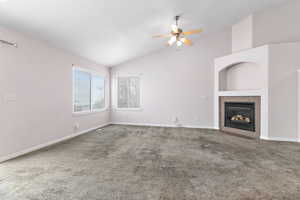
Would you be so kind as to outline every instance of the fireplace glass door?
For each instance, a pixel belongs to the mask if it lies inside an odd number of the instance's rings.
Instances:
[[[255,132],[255,103],[253,102],[225,102],[225,118],[224,123],[225,121],[225,127],[227,127],[239,129],[248,131]]]

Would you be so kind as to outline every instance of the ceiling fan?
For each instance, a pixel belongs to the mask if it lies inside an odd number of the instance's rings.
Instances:
[[[192,30],[184,32],[180,27],[179,29],[178,23],[180,16],[175,16],[175,20],[176,24],[174,24],[171,26],[171,30],[170,34],[156,35],[152,37],[155,38],[170,38],[167,44],[169,46],[173,45],[175,42],[178,48],[184,44],[189,46],[193,45],[192,44],[191,40],[187,39],[186,36],[188,35],[200,33],[203,31],[200,29]]]

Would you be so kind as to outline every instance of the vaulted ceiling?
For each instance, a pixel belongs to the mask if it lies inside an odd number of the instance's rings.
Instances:
[[[108,66],[113,66],[126,61],[149,53],[157,50],[163,48],[166,40],[162,39],[152,39],[151,36],[156,34],[167,33],[170,31],[169,25],[173,23],[173,17],[178,14],[182,14],[181,24],[184,29],[201,28],[205,30],[204,34],[210,34],[231,25],[236,22],[241,18],[253,12],[283,3],[289,0],[0,0],[0,24],[5,26],[25,33],[37,38],[44,40],[57,47],[62,48],[78,55]],[[204,35],[199,35],[195,36],[191,36],[193,40]]]

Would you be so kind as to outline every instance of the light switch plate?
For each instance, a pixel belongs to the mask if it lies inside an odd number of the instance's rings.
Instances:
[[[4,101],[7,103],[12,102],[16,102],[17,98],[16,94],[11,94],[13,93],[4,95]]]

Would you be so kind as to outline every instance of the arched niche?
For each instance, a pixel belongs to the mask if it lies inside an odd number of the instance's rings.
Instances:
[[[223,69],[219,72],[219,87],[220,91],[225,91],[246,90],[258,90],[262,88],[263,88],[264,80],[265,76],[264,78],[263,68],[259,65],[253,62],[239,62],[241,63],[236,63],[228,66]]]

